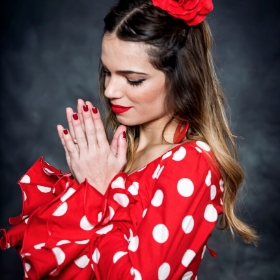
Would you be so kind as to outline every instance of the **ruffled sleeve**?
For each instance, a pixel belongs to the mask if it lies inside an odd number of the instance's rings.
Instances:
[[[105,194],[103,196],[86,181],[79,185],[69,173],[63,174],[59,170],[45,163],[41,157],[19,181],[23,197],[22,214],[9,220],[15,225],[7,232],[2,229],[1,248],[5,249],[9,247],[17,247],[22,259],[26,279],[45,279],[57,277],[61,279],[91,279],[94,275],[94,263],[98,258],[98,253],[95,249],[96,240],[109,232],[121,231],[129,235],[128,224],[132,224],[130,216],[130,206],[136,202],[124,185],[128,174],[124,173],[117,174],[110,184]]]

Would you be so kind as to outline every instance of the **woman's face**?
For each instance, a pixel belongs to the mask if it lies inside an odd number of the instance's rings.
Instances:
[[[165,76],[163,72],[156,69],[150,64],[147,54],[145,50],[145,45],[141,43],[128,42],[120,40],[113,34],[105,34],[102,43],[102,51],[101,60],[104,68],[105,76],[105,95],[109,100],[119,122],[129,126],[160,122],[166,119],[168,115],[164,107],[164,103],[166,95],[165,82]]]

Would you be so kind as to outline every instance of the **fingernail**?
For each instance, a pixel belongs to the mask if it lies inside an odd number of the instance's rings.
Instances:
[[[73,113],[73,118],[74,120],[78,120],[78,114],[76,112],[74,115]]]
[[[92,111],[94,114],[97,114],[98,110],[95,106],[94,108],[93,106]]]
[[[126,138],[126,131],[123,131],[123,138]]]
[[[83,108],[84,112],[88,112],[88,105],[83,105]]]
[[[66,129],[64,129],[63,132],[66,136],[68,134],[68,130]]]

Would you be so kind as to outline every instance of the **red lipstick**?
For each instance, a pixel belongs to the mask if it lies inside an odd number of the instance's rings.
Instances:
[[[118,105],[112,104],[111,105],[112,111],[117,114],[120,114],[125,112],[129,110],[130,109],[132,108],[130,107],[126,107]]]

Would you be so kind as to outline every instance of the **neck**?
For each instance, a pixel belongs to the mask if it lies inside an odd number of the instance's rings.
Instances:
[[[140,132],[140,134],[138,142],[138,146],[137,150],[139,151],[151,146],[158,145],[165,143],[166,140],[167,142],[168,143],[173,143],[173,139],[176,128],[178,124],[175,120],[172,121],[165,130],[163,136],[162,134],[165,126],[169,120],[169,117],[165,117],[158,120],[154,121],[151,123],[146,123],[139,126]]]

